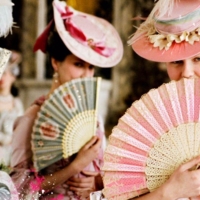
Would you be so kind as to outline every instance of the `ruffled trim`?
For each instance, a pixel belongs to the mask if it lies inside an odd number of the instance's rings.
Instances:
[[[170,34],[166,35],[158,33],[157,34],[149,35],[148,36],[150,43],[154,44],[153,45],[153,47],[159,47],[160,50],[168,50],[174,42],[176,43],[180,43],[184,41],[189,43],[189,44],[193,45],[195,41],[200,41],[200,27],[190,32],[185,31],[180,35]]]

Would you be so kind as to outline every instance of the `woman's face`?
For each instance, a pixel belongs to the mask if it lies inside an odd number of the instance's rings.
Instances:
[[[56,59],[52,59],[52,64],[54,68],[55,71],[58,72],[58,78],[60,82],[60,84],[70,81],[73,79],[87,77],[93,77],[94,73],[94,66],[84,61],[72,54],[71,54],[67,56],[64,61],[60,62],[55,60]]]
[[[183,60],[172,62],[166,63],[167,70],[169,78],[172,80],[180,80],[182,78],[189,78],[200,77],[200,54],[197,55],[191,58]]]
[[[5,70],[1,78],[0,83],[0,89],[3,90],[10,90],[10,89],[12,85],[16,79],[9,70]]]

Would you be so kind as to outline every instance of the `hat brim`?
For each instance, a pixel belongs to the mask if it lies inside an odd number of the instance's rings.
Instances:
[[[197,41],[193,43],[195,44],[190,44],[187,42],[176,43],[174,42],[170,47],[168,50],[160,50],[159,47],[153,47],[153,44],[149,42],[149,40],[147,36],[143,35],[135,41],[132,45],[133,50],[140,56],[148,60],[154,61],[157,62],[170,62],[187,59],[192,57],[200,53],[200,41]]]
[[[105,42],[107,46],[114,48],[116,48],[114,52],[111,56],[107,57],[101,55],[93,50],[91,47],[82,45],[82,44],[72,37],[65,27],[63,21],[59,12],[55,6],[53,6],[54,12],[54,18],[57,31],[62,40],[69,50],[75,55],[85,61],[93,65],[101,67],[112,67],[119,63],[121,61],[123,54],[123,45],[121,40],[117,32],[113,26],[105,20],[102,19],[88,14],[77,11],[73,11],[77,14],[83,15],[93,22],[95,24],[104,32],[106,40]]]

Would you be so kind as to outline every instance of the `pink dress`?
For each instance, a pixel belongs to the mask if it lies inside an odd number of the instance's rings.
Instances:
[[[13,148],[13,152],[11,160],[11,165],[14,169],[11,176],[20,194],[20,199],[32,199],[30,198],[39,199],[51,199],[76,200],[81,198],[68,189],[67,184],[63,184],[48,193],[44,191],[40,191],[39,192],[31,190],[30,184],[36,180],[35,173],[33,172],[31,144],[31,136],[33,124],[39,110],[41,106],[34,104],[25,112],[24,116],[18,118],[15,123],[14,128],[14,135],[12,147]],[[97,135],[103,140],[102,144],[101,151],[98,158],[93,161],[89,166],[87,166],[85,170],[91,171],[95,171],[100,172],[100,168],[103,163],[103,152],[106,146],[105,142],[105,138],[103,128],[100,124],[97,131]],[[41,171],[41,175],[50,174],[63,168],[67,166],[71,162],[63,159],[53,164]],[[81,174],[77,174],[77,176],[81,176]]]

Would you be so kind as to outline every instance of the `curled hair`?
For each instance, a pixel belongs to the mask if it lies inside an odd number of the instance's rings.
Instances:
[[[70,55],[71,54],[72,54],[63,42],[58,33],[56,32],[58,31],[52,31],[49,36],[47,43],[47,49],[46,47],[48,58],[49,56],[49,59],[53,58],[56,59],[56,60],[61,62],[65,60],[66,56]]]

